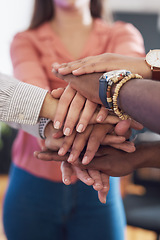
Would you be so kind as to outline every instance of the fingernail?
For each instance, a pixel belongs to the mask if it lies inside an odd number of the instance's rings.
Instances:
[[[70,155],[67,161],[70,162],[74,161],[73,160],[73,154],[70,154]]]
[[[69,185],[70,183],[70,179],[69,181],[66,177],[65,179],[63,179],[64,184]]]
[[[94,180],[91,178],[87,178],[87,181]]]
[[[57,129],[61,128],[60,127],[60,122],[58,121],[57,120],[54,124],[54,128]]]
[[[64,135],[69,136],[70,132],[71,132],[70,128],[66,128],[64,131]]]
[[[58,154],[59,155],[63,155],[64,153],[64,148],[63,147],[59,149]]]
[[[100,183],[96,183],[93,185],[97,186],[101,186],[101,184]]]
[[[34,151],[33,156],[38,158],[38,154],[35,152]]]
[[[78,69],[74,70],[72,72],[73,74],[78,72]]]
[[[39,157],[40,159],[39,154],[36,156],[35,157],[39,159]]]
[[[77,127],[77,132],[81,133],[83,131],[84,125],[83,124],[79,124],[78,129]]]
[[[61,66],[58,70],[59,74],[61,71],[63,72],[65,68],[63,67],[62,69]]]
[[[103,116],[101,114],[97,119],[97,121],[102,122],[103,120]]]
[[[88,158],[89,157],[85,156],[82,161],[82,164],[87,164],[88,162]]]
[[[61,65],[58,63],[54,63],[53,62],[52,67],[59,67]]]

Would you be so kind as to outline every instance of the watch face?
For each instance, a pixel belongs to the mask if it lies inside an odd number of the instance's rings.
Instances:
[[[146,56],[146,61],[149,65],[153,67],[157,67],[160,68],[160,50],[150,50],[150,51]]]
[[[103,76],[108,82],[110,78],[111,79],[114,77],[123,77],[130,74],[132,72],[125,70],[112,70],[114,71],[107,72],[103,74]]]

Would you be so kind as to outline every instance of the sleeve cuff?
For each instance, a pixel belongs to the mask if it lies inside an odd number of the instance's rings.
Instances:
[[[46,95],[47,94],[47,90],[25,83],[21,82],[19,82],[15,89],[9,105],[8,113],[6,121],[15,122],[22,124],[28,124],[33,125],[37,123],[38,121],[40,111]]]

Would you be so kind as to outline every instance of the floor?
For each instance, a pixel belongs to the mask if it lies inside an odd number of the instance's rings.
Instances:
[[[143,230],[136,228],[135,228],[128,226],[127,229],[126,240],[156,240],[156,236],[155,233],[148,231]],[[8,181],[8,177],[5,175],[0,175],[0,240],[7,240],[4,233],[2,225],[2,205],[4,193],[7,186]]]

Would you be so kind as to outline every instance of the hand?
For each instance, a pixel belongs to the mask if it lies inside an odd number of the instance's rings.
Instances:
[[[69,83],[71,87],[77,91],[83,96],[91,101],[95,103],[101,104],[102,106],[102,103],[99,97],[99,80],[100,76],[104,73],[100,72],[102,73],[95,73],[79,76],[77,76],[77,77],[72,74],[67,74],[69,75],[64,76],[58,73],[55,73],[55,74],[57,77],[62,79]]]
[[[54,71],[64,75],[72,73],[76,75],[86,74],[96,72],[106,72],[114,70],[118,70],[125,69],[129,70],[134,73],[138,73],[144,77],[142,78],[151,78],[151,71],[149,67],[145,62],[143,58],[132,57],[124,56],[117,54],[109,53],[105,53],[103,54],[89,57],[75,61],[69,63],[57,64],[58,63],[53,64],[53,69]]]
[[[137,154],[137,149],[136,151],[132,153],[128,153],[111,147],[109,146],[104,146],[106,147],[101,147],[92,160],[88,165],[83,165],[80,160],[79,162],[78,160],[74,162],[75,165],[81,168],[88,169],[95,169],[100,171],[110,176],[119,177],[127,175],[133,172],[135,169],[136,162],[140,160],[137,159],[138,155]]]
[[[50,93],[47,93],[42,106],[41,110],[39,114],[40,117],[43,117],[48,118],[53,120],[54,118],[54,117],[58,103],[58,100],[57,99],[52,97]]]
[[[133,172],[137,163],[137,161],[140,161],[140,158],[138,159],[137,157],[141,157],[142,153],[139,156],[137,149],[134,153],[129,153],[113,148],[109,146],[104,146],[106,147],[101,147],[92,160],[89,164],[85,165],[82,164],[81,160],[76,160],[73,165],[81,169],[90,169],[97,170],[104,173],[109,176],[119,177],[127,175]],[[57,153],[49,151],[43,152],[35,152],[33,155],[39,159],[47,161],[53,161],[51,160],[60,161],[64,161],[66,160],[66,156],[57,156]],[[82,177],[85,179],[84,182],[87,181],[87,177]],[[71,176],[72,175],[68,175],[68,180],[70,179],[69,176]]]
[[[111,118],[106,116],[108,116],[108,111],[106,108],[102,107],[98,113],[95,111],[97,106],[96,104],[88,100],[87,100],[69,86],[64,90],[65,89],[61,89],[53,90],[51,95],[55,98],[60,98],[57,109],[55,114],[54,123],[54,127],[57,129],[61,128],[64,123],[63,133],[68,136],[72,133],[74,127],[78,120],[78,122],[76,128],[78,132],[82,132],[85,130],[88,123],[97,123],[95,122],[104,123],[112,123],[108,120]],[[132,121],[133,128],[142,129],[143,126],[139,124],[134,121]],[[79,116],[81,111],[84,106],[83,112],[82,110],[81,116]],[[65,116],[66,117],[65,124],[64,122]]]
[[[100,144],[109,145],[122,150],[124,151],[131,152],[135,151],[135,147],[133,143],[132,142],[124,141],[126,140],[125,136],[119,136],[115,134],[112,133],[113,129],[114,129],[114,125],[108,124],[98,124],[94,125],[89,125],[84,132],[80,134],[76,132],[75,139],[72,138],[72,135],[64,138],[64,141],[58,153],[60,155],[65,155],[69,149],[71,149],[70,154],[67,162],[74,163],[79,156],[83,150],[86,145],[86,148],[84,156],[82,162],[83,164],[87,164],[91,161],[98,149],[100,145]],[[125,135],[128,136],[128,130]],[[118,132],[122,133],[122,129]],[[72,142],[73,139],[73,144]]]
[[[63,142],[63,134],[61,130],[57,130],[53,128],[53,123],[51,122],[49,122],[46,127],[45,130],[44,134],[46,138],[45,140],[40,140],[43,142],[40,145],[43,150],[48,149],[55,151],[58,151],[61,146],[62,146]]]
[[[64,135],[68,136],[71,135],[73,130],[76,124],[76,130],[79,132],[83,132],[86,128],[89,122],[91,123],[102,122],[105,120],[108,114],[108,110],[102,106],[98,112],[97,108],[97,104],[94,103],[88,100],[81,95],[73,89],[72,89],[69,84],[65,89],[61,90],[59,89],[57,90],[53,90],[51,94],[55,98],[60,97],[56,111],[54,121],[54,126],[56,129],[60,129],[63,125],[63,131]]]
[[[51,94],[54,98],[59,99],[54,119],[54,126],[56,129],[60,129],[63,125],[63,132],[66,136],[71,134],[78,120],[78,123],[76,129],[79,133],[83,132],[86,128],[87,124],[104,123],[117,124],[118,122],[122,122],[119,118],[112,114],[108,115],[108,109],[101,107],[99,111],[99,109],[96,104],[85,99],[79,94],[69,86],[68,85],[66,89],[62,88],[60,88],[53,90]],[[132,122],[131,127],[138,130],[142,129],[142,125],[132,120]],[[65,134],[65,129],[69,129],[70,134]],[[83,109],[81,114],[80,112],[83,106]],[[123,125],[125,125],[120,123],[119,126]],[[81,125],[81,129],[79,129],[80,124]],[[84,105],[85,102],[85,107]]]
[[[52,123],[48,124],[45,130],[45,134],[46,138],[44,142],[46,148],[51,150],[58,151],[59,156],[63,156],[71,149],[68,160],[71,164],[77,159],[83,150],[87,143],[86,151],[82,160],[83,164],[88,164],[92,159],[99,148],[100,144],[109,145],[124,151],[130,152],[135,151],[134,143],[130,142],[126,142],[125,139],[129,137],[130,133],[129,129],[131,121],[127,120],[119,126],[120,122],[115,126],[111,124],[103,124],[89,125],[84,132],[80,134],[75,131],[69,136],[63,136],[63,132],[60,130],[58,131],[54,129]],[[113,129],[114,129],[115,134],[112,133]],[[114,116],[113,117],[114,120]]]
[[[75,166],[65,161],[61,163],[62,179],[64,183],[64,184],[69,185],[71,182],[71,178],[74,173],[76,174],[77,178],[78,178],[83,182],[88,185],[92,185],[87,183],[92,179],[93,183],[92,184],[93,188],[98,191],[98,195],[100,202],[105,203],[106,203],[106,199],[109,189],[109,176],[96,170],[85,170]]]
[[[160,163],[159,159],[160,151],[160,141],[155,141],[157,142],[151,142],[141,143],[136,146],[136,151],[132,153],[123,152],[123,151],[115,149],[111,147],[101,147],[93,159],[88,165],[84,165],[79,161],[77,160],[74,164],[79,167],[84,169],[86,168],[91,169],[95,169],[105,173],[110,176],[114,176],[118,177],[127,175],[139,168],[149,167],[160,168]],[[59,160],[60,158],[62,162],[66,160],[66,156],[58,156],[58,157],[53,155],[53,151],[52,153],[47,153],[44,152],[40,153],[36,153],[36,155],[39,159],[52,160],[54,156],[54,160]]]
[[[56,150],[56,152],[59,148],[58,155],[63,156],[71,149],[70,154],[68,158],[68,162],[73,163],[76,161],[82,152],[88,141],[85,153],[83,157],[82,164],[88,164],[92,159],[96,153],[100,145],[101,144],[105,145],[109,145],[127,152],[131,152],[135,151],[135,145],[131,142],[126,142],[125,139],[129,137],[130,133],[129,129],[131,121],[127,120],[123,121],[123,125],[119,128],[118,123],[114,128],[114,125],[108,124],[103,124],[89,125],[83,133],[79,134],[74,131],[70,136],[63,137],[63,132],[59,131],[55,133],[55,131],[51,123],[49,123],[46,129],[45,134],[46,137],[45,142],[45,146],[47,149]],[[112,133],[113,129],[114,129],[115,134]]]
[[[102,203],[106,203],[106,197],[108,193],[109,189],[109,176],[96,170],[88,170],[82,169],[78,167],[74,166],[69,163],[65,161],[67,157],[68,156],[60,156],[54,151],[48,150],[46,151],[40,152],[38,151],[34,152],[34,156],[39,159],[45,161],[51,161],[53,160],[58,161],[62,161],[61,167],[62,175],[62,181],[67,185],[71,184],[71,177],[74,175],[87,185],[89,186],[93,186],[93,187],[97,192],[98,190],[98,195],[99,199]]]

